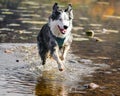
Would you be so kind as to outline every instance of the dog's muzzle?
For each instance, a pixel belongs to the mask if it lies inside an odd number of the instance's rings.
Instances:
[[[58,28],[62,34],[65,34],[67,28],[63,28],[65,29],[61,28],[60,28],[59,24],[58,26],[57,24]]]

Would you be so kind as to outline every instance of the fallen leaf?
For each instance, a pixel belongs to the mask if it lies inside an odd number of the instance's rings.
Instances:
[[[3,52],[8,53],[12,53],[12,51],[7,49]]]
[[[94,83],[90,83],[88,86],[90,87],[88,88],[95,89],[101,87],[99,85]]]

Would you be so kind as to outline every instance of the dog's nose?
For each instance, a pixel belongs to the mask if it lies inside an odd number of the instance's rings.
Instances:
[[[65,25],[63,26],[65,30],[66,29],[69,27]]]

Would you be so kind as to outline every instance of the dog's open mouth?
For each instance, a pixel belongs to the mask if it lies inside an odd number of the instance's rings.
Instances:
[[[57,24],[58,28],[62,34],[65,34],[66,30],[66,29],[59,28],[61,27],[58,25]]]

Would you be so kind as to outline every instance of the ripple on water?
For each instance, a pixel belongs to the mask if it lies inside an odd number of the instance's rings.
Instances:
[[[4,56],[8,56],[8,58],[13,58],[15,59],[10,59],[8,63],[9,66],[5,66],[0,67],[2,71],[0,72],[0,76],[3,72],[4,73],[0,79],[0,88],[1,90],[5,89],[5,92],[3,93],[7,93],[10,96],[12,93],[12,96],[14,96],[14,94],[19,94],[15,96],[19,96],[21,94],[29,94],[32,96],[34,93],[35,90],[37,95],[37,91],[39,91],[38,93],[42,94],[40,90],[42,90],[42,92],[47,92],[44,90],[54,90],[56,93],[53,94],[57,94],[58,91],[56,90],[62,90],[66,94],[67,90],[66,86],[71,88],[70,86],[74,85],[77,83],[82,81],[82,78],[88,76],[95,71],[95,70],[105,66],[99,66],[98,64],[98,67],[94,66],[91,67],[92,61],[88,59],[86,59],[82,60],[83,59],[79,58],[70,52],[68,53],[66,62],[64,63],[65,67],[65,70],[62,72],[59,71],[57,67],[57,63],[55,61],[47,60],[47,64],[44,66],[43,66],[39,63],[41,62],[39,57],[38,54],[34,54],[34,53],[37,53],[37,48],[36,44],[3,44],[2,43],[1,47],[7,49],[5,48],[14,48],[14,50],[12,53],[12,54],[7,55],[7,53],[4,53],[3,57],[5,60]],[[16,61],[20,55],[19,61],[21,62],[16,62]],[[26,57],[28,58],[25,62],[23,61]],[[44,88],[44,86],[48,86],[51,88]],[[81,60],[82,61],[80,63],[79,60]],[[33,57],[33,53],[34,55],[34,57]],[[30,59],[33,58],[34,58],[35,59]],[[31,62],[31,63],[29,62],[30,60]],[[9,45],[9,47],[7,46]],[[27,53],[26,51],[27,49]],[[38,83],[37,81],[38,79]],[[36,87],[36,91],[35,89]],[[64,95],[66,96],[68,95]],[[6,68],[3,68],[4,67]]]
[[[81,59],[81,61],[80,63],[78,57],[77,57],[74,55],[70,53],[69,52],[66,62],[64,63],[65,67],[65,70],[62,72],[61,72],[58,70],[56,62],[54,61],[51,62],[51,60],[47,60],[47,64],[43,67],[42,65],[37,65],[37,66],[35,65],[39,62],[34,62],[34,64],[32,64],[31,68],[34,68],[30,70],[34,70],[35,73],[35,70],[41,70],[42,74],[42,78],[49,80],[65,81],[66,82],[75,82],[79,81],[79,82],[83,80],[81,79],[85,76],[89,76],[92,72],[93,74],[94,70],[99,69],[101,67],[106,67],[104,66],[99,66],[99,63],[96,68],[96,66],[90,66],[92,65],[92,61],[88,59]]]

